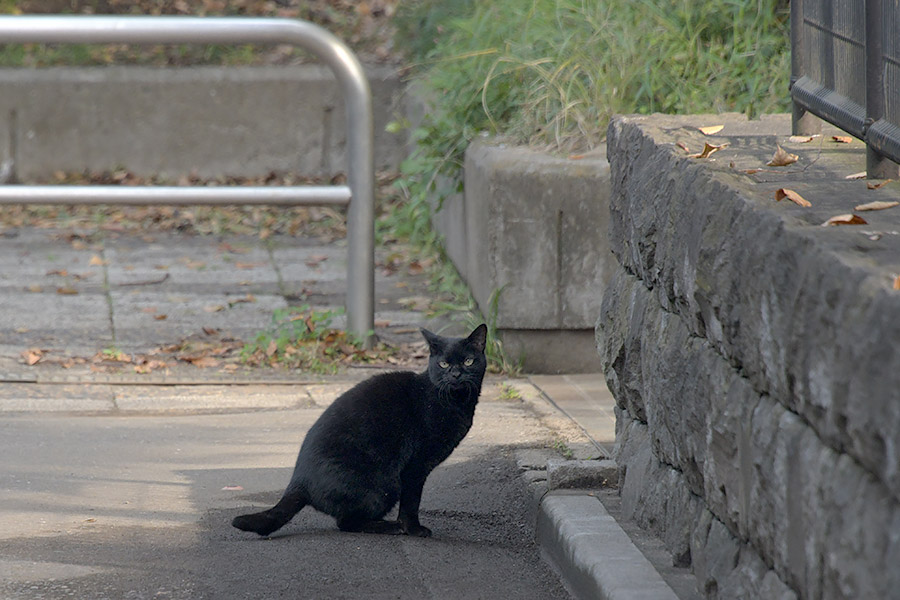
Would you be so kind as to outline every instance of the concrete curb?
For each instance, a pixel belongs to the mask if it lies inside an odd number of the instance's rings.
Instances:
[[[584,493],[570,494],[550,492],[541,500],[537,515],[536,536],[538,542],[576,597],[588,599],[617,600],[677,600],[677,595],[640,551],[596,497]]]
[[[161,175],[174,179],[192,172],[211,178],[228,175],[258,176],[273,171],[328,176],[345,171],[346,122],[343,102],[333,74],[321,65],[304,65],[293,67],[229,67],[209,66],[169,68],[130,66],[30,69],[0,69],[0,83],[5,91],[0,101],[0,162],[10,162],[14,178],[24,181],[47,177],[55,171],[105,170],[123,167],[139,175]],[[395,169],[406,156],[405,136],[388,133],[384,128],[399,110],[403,84],[396,69],[388,67],[370,67],[366,69],[373,95],[376,169]]]

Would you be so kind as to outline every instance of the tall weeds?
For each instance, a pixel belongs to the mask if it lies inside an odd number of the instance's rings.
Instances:
[[[787,8],[786,0],[723,0],[715,3],[690,0],[422,0],[398,15],[402,24],[431,13],[436,4],[444,20],[439,24],[429,21],[424,33],[409,49],[412,61],[421,66],[416,75],[437,100],[433,114],[425,121],[427,145],[433,145],[435,157],[447,156],[443,165],[452,171],[469,140],[480,131],[511,136],[519,141],[566,151],[591,148],[604,139],[607,121],[612,113],[675,113],[735,111],[751,114],[786,110],[789,66]]]

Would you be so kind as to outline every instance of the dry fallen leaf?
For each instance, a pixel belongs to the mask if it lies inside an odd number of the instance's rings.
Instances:
[[[680,142],[676,142],[676,145],[684,151],[688,153],[690,152],[689,147],[683,142],[678,141]]]
[[[868,224],[866,220],[854,214],[842,214],[828,219],[822,226],[855,225],[861,225]]]
[[[187,361],[195,366],[201,368],[211,368],[219,366],[220,361],[211,357],[206,356]]]
[[[408,273],[411,275],[416,275],[421,274],[425,271],[425,267],[418,260],[414,260],[409,264],[408,269]]]
[[[64,295],[76,295],[79,293],[78,290],[69,286],[64,286],[56,289],[57,294]]]
[[[837,143],[844,143],[848,144],[852,142],[853,138],[850,136],[832,136],[832,140]]]
[[[153,316],[154,319],[160,321],[168,319],[166,314],[158,314]]]
[[[892,181],[892,179],[887,179],[877,183],[871,182],[867,183],[867,189],[872,190],[880,189]]]
[[[699,131],[705,135],[713,135],[721,131],[724,127],[724,125],[716,125],[712,126],[698,127]]]
[[[789,142],[796,143],[807,143],[812,141],[817,135],[794,135],[789,138]]]
[[[752,175],[760,172],[764,170],[763,169],[755,168],[751,169],[747,169],[743,171],[745,174]]]
[[[900,275],[896,276],[895,277],[893,283],[893,289],[898,290],[900,290]]]
[[[239,261],[234,264],[237,269],[253,269],[257,267],[263,266],[267,263],[261,262],[241,262]]]
[[[882,210],[894,207],[900,205],[900,202],[894,201],[876,201],[858,205],[854,207],[854,210],[861,211],[869,211]]]
[[[21,355],[28,366],[32,366],[39,362],[43,357],[43,351],[34,347],[33,349],[29,349],[22,352]]]
[[[397,299],[397,303],[409,310],[423,312],[428,310],[431,305],[431,300],[429,297],[421,296],[414,296]]]
[[[242,246],[234,246],[227,242],[221,242],[218,247],[220,251],[240,254],[244,254],[249,252],[249,248]]]
[[[728,146],[730,143],[726,143],[719,145],[709,144],[708,142],[704,144],[704,149],[699,153],[688,155],[691,158],[698,158],[703,159],[707,158],[712,154]]]
[[[798,193],[792,190],[785,188],[781,188],[776,191],[775,196],[776,201],[780,201],[786,198],[798,205],[802,207],[812,207],[811,203],[805,199]]]
[[[210,305],[204,307],[203,310],[210,313],[220,312],[225,310],[225,306],[221,305]]]
[[[27,286],[26,290],[31,293],[39,293],[43,291],[43,290],[42,286],[36,285],[30,285],[28,286]]]
[[[93,255],[90,260],[89,263],[90,266],[102,266],[108,264],[103,258],[98,255]]]
[[[797,162],[799,158],[798,155],[786,152],[779,144],[772,158],[767,164],[767,166],[786,166]]]
[[[865,170],[861,172],[855,173],[844,177],[848,180],[863,179],[867,177],[867,173]]]
[[[305,262],[307,266],[315,268],[322,262],[328,259],[328,255],[316,254],[309,257]]]

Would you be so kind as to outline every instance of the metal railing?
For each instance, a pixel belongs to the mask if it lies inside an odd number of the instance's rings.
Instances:
[[[191,44],[290,44],[307,50],[327,64],[336,76],[346,106],[348,186],[249,187],[111,186],[58,186],[0,185],[0,204],[61,204],[196,205],[348,205],[348,266],[346,307],[348,331],[367,341],[374,326],[374,128],[371,90],[361,64],[346,45],[325,29],[304,21],[269,18],[237,18],[114,16],[6,16],[0,17],[0,43]]]
[[[900,173],[900,87],[900,0],[791,0],[791,41],[792,59],[791,94],[793,105],[793,133],[798,134],[812,134],[819,131],[820,123],[813,115],[818,116],[867,143],[867,172],[869,178],[897,178]]]

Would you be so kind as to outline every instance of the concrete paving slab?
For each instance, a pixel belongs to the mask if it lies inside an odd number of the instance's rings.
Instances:
[[[602,373],[591,374],[547,375],[531,375],[528,379],[542,391],[549,400],[574,421],[591,437],[605,453],[607,458],[612,457],[615,443],[615,416],[614,412],[615,400],[608,388]]]
[[[347,274],[347,255],[346,246],[324,245],[315,247],[297,246],[286,247],[281,239],[281,245],[272,249],[272,257],[278,269],[283,284],[287,293],[299,293],[306,287],[316,283],[334,282],[342,284],[346,282]]]
[[[102,266],[101,249],[84,244],[82,249],[74,249],[71,243],[52,231],[23,229],[9,232],[2,239],[3,251],[0,255],[0,289],[7,288],[18,291],[26,290],[32,292],[53,292],[58,289],[66,289],[70,293],[102,293],[104,278]]]
[[[15,383],[5,382],[0,387],[0,413],[92,413],[113,411],[116,407],[114,390],[107,386],[57,385],[40,385],[28,383]]]
[[[271,325],[274,310],[287,308],[287,303],[282,296],[262,295],[249,297],[245,294],[199,294],[135,290],[125,291],[112,289],[110,293],[115,328],[116,346],[125,351],[146,351],[158,345],[169,343],[176,343],[192,334],[201,334],[204,328],[211,328],[241,339],[251,339]]]
[[[55,292],[41,293],[1,290],[0,298],[0,345],[13,348],[16,356],[23,350],[33,347],[43,348],[66,353],[93,353],[112,342],[113,336],[108,303],[104,294],[59,294]]]
[[[108,279],[111,287],[124,286],[151,287],[156,290],[190,290],[196,293],[213,291],[239,293],[279,292],[279,278],[266,248],[260,245],[259,241],[242,237],[230,237],[220,238],[165,235],[151,237],[155,241],[148,242],[134,238],[119,238],[106,243],[105,257],[108,261]]]
[[[229,411],[264,410],[310,408],[317,406],[306,386],[266,385],[231,386],[220,385],[177,386],[124,386],[117,389],[115,396],[115,406],[120,412],[163,413],[169,414],[214,411],[218,412]]]

